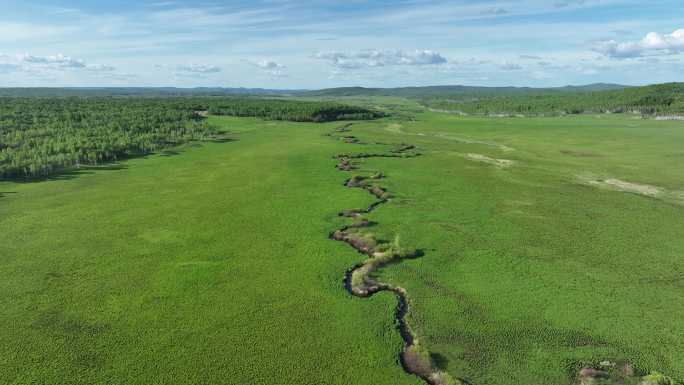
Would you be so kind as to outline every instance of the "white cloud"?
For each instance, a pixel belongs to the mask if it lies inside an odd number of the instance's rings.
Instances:
[[[282,69],[286,67],[285,66],[279,63],[272,60],[263,60],[253,63],[256,66],[263,69],[270,70]]]
[[[46,56],[37,56],[26,53],[16,55],[11,65],[15,66],[17,70],[22,70],[26,72],[37,72],[61,70],[85,70],[96,73],[105,72],[112,72],[117,69],[110,65],[96,64],[94,65],[88,64],[83,60],[70,57],[63,54],[59,54]]]
[[[11,73],[20,73],[23,77],[32,81],[38,80],[43,81],[55,79],[55,75],[62,74],[68,76],[68,73],[78,72],[81,79],[88,79],[103,78],[107,76],[118,76],[116,68],[110,65],[97,64],[93,65],[87,63],[83,60],[60,54],[44,56],[34,55],[27,53],[12,55],[0,54],[0,73],[4,74]],[[87,73],[93,76],[86,76]]]
[[[116,70],[116,68],[112,66],[99,64],[97,65],[87,65],[86,68],[88,71],[97,72],[111,72]]]
[[[429,50],[401,51],[364,50],[352,53],[334,52],[320,52],[315,55],[315,58],[327,61],[332,65],[341,69],[353,69],[373,67],[396,66],[404,65],[409,66],[434,65],[448,63],[447,59],[437,52]]]
[[[287,68],[285,65],[270,59],[266,59],[254,62],[252,61],[247,61],[247,63],[259,68],[264,71],[271,76],[277,78],[287,77],[287,74],[283,71]]]
[[[35,56],[27,54],[18,55],[18,60],[25,63],[34,64],[46,65],[48,66],[62,68],[71,68],[78,69],[87,67],[86,63],[80,59],[75,59],[71,57],[60,54],[49,56]]]
[[[662,35],[656,32],[650,32],[645,37],[638,41],[626,42],[621,43],[614,40],[604,41],[600,42],[595,45],[594,50],[608,57],[621,59],[648,56],[677,54],[684,53],[684,29],[679,29],[670,34]]]
[[[499,67],[503,70],[508,71],[512,71],[521,70],[524,68],[518,64],[510,62],[505,62]]]
[[[176,67],[176,71],[181,72],[187,73],[202,74],[211,74],[220,72],[223,70],[219,67],[214,65],[198,64],[193,63],[188,65],[180,65]]]
[[[139,85],[199,85],[226,84],[256,88],[270,83],[268,77],[289,74],[289,80],[276,83],[283,88],[313,88],[344,85],[391,86],[414,84],[477,84],[485,80],[486,85],[580,83],[586,80],[575,71],[561,67],[609,63],[614,71],[601,71],[601,80],[650,82],[679,79],[683,54],[665,56],[643,55],[640,60],[612,60],[591,50],[586,42],[615,39],[617,44],[639,40],[647,31],[671,32],[679,27],[676,16],[664,7],[641,7],[637,19],[630,13],[637,0],[515,0],[449,1],[402,0],[390,7],[374,4],[372,11],[359,13],[354,7],[329,7],[332,2],[316,1],[303,4],[289,0],[269,0],[253,2],[186,2],[170,0],[154,0],[132,10],[111,8],[105,12],[45,8],[29,2],[17,2],[17,8],[25,8],[0,24],[0,43],[4,51],[46,55],[62,52],[76,62],[68,65],[66,59],[38,62],[21,62],[13,55],[8,60],[0,59],[3,83],[52,84],[38,82],[37,73],[56,78],[59,85],[103,85],[109,77],[124,77],[118,71],[139,73]],[[610,20],[586,17],[595,6],[605,9],[613,6],[617,16]],[[177,64],[192,63],[216,64],[223,69],[217,73],[197,68],[177,68]],[[552,76],[550,82],[534,82],[532,71],[543,71]],[[412,48],[431,48],[438,52],[432,58],[423,51],[412,52]],[[641,70],[657,56],[661,64],[649,64],[647,73]],[[156,71],[153,63],[171,63]],[[336,81],[326,80],[330,71],[335,71]],[[481,22],[500,17],[504,23]],[[524,70],[514,70],[516,62]]]

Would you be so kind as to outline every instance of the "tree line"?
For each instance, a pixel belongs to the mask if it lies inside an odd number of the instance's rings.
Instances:
[[[243,117],[258,117],[273,120],[285,120],[301,122],[322,122],[344,120],[365,120],[377,118],[382,116],[381,112],[373,111],[361,107],[330,102],[285,100],[281,99],[226,99],[222,100],[214,100],[209,103],[208,112],[214,115],[225,115]]]
[[[47,176],[84,165],[95,165],[128,157],[148,154],[170,147],[193,141],[207,140],[216,137],[220,132],[203,117],[205,111],[218,115],[251,116],[269,119],[318,122],[331,120],[366,119],[378,117],[378,113],[361,108],[326,102],[306,102],[279,100],[236,98],[122,98],[101,97],[89,98],[55,98],[0,98],[0,178],[6,179]]]
[[[645,115],[684,114],[684,83],[670,83],[641,87],[632,87],[619,90],[573,93],[563,93],[509,96],[498,96],[475,98],[464,100],[443,99],[439,98],[426,99],[422,102],[430,108],[453,111],[457,111],[470,114],[511,114],[534,115],[551,115],[597,113],[632,113]]]

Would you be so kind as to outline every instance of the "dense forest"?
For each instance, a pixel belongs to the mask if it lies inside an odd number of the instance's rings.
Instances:
[[[215,137],[218,133],[203,117],[205,110],[218,115],[251,116],[269,119],[316,122],[343,119],[366,119],[379,116],[379,114],[362,108],[330,103],[238,98],[94,98],[0,98],[0,178],[45,177],[68,169],[113,161],[125,157],[147,154],[191,141],[206,140]]]
[[[596,113],[632,113],[646,115],[675,115],[684,114],[684,83],[671,83],[640,87],[632,87],[619,90],[612,90],[593,92],[571,93],[481,97],[465,99],[439,98],[427,98],[423,100],[423,104],[432,109],[451,111],[469,114],[510,114],[533,115],[550,115]]]
[[[147,154],[169,146],[177,145],[188,141],[206,139],[214,134],[213,129],[195,114],[188,104],[150,99],[92,99],[64,98],[46,99],[14,98],[0,100],[0,176],[4,178],[47,176],[68,168],[84,165],[94,165],[127,156]]]
[[[223,100],[213,100],[208,103],[208,113],[215,115],[224,115],[244,117],[257,117],[274,120],[286,120],[304,122],[321,122],[341,120],[365,120],[381,117],[382,113],[360,107],[331,102],[318,102],[269,99],[266,103],[264,99],[225,99]]]

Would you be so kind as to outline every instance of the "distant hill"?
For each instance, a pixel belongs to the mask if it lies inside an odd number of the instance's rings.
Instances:
[[[269,97],[276,98],[298,97],[331,98],[367,96],[388,96],[415,99],[428,108],[471,114],[555,115],[560,114],[599,113],[605,112],[618,113],[640,113],[646,115],[674,115],[679,116],[684,115],[684,83],[670,83],[636,87],[604,83],[597,83],[588,85],[545,88],[517,87],[438,86],[386,88],[345,87],[317,90],[280,90],[256,88],[232,88],[210,87],[193,88],[155,87],[47,88],[0,88],[0,97],[249,97]]]
[[[560,114],[603,113],[632,113],[648,115],[684,115],[684,83],[668,83],[647,86],[616,89],[606,88],[604,84],[581,87],[564,87],[562,92],[542,94],[537,93],[523,94],[495,94],[468,99],[435,97],[435,96],[423,98],[421,102],[428,107],[439,110],[454,111],[470,114],[511,114],[534,115]]]
[[[365,96],[391,96],[411,98],[442,97],[511,95],[530,94],[544,94],[564,92],[586,92],[623,89],[628,87],[614,84],[597,83],[583,86],[569,86],[552,88],[506,87],[448,86],[406,87],[394,88],[379,88],[347,87],[316,90],[281,90],[257,88],[233,88],[211,87],[186,88],[164,87],[73,87],[61,88],[57,87],[27,88],[0,88],[0,96],[29,97],[71,96],[86,97],[122,96],[163,97],[188,96],[231,96],[235,95],[244,96],[248,95],[257,96],[299,96],[322,97]]]
[[[574,86],[570,85],[562,87],[556,88],[551,88],[551,90],[557,90],[571,92],[591,92],[600,91],[619,90],[633,87],[616,84],[606,83],[594,83],[588,85],[578,86]]]
[[[237,95],[242,96],[250,95],[261,96],[286,96],[302,92],[295,90],[278,90],[255,88],[230,88],[210,87],[186,88],[164,87],[96,87],[52,88],[46,87],[44,88],[0,88],[0,97],[67,97],[71,96],[82,97],[125,96],[154,97],[199,96],[233,96]]]
[[[412,98],[462,96],[466,95],[473,96],[479,96],[537,94],[550,94],[568,92],[588,92],[625,89],[629,87],[624,85],[601,83],[580,86],[570,86],[550,88],[512,87],[489,87],[467,86],[456,85],[452,86],[436,86],[414,87],[386,88],[344,87],[305,92],[301,93],[308,96],[337,97],[346,96],[386,96],[407,97]]]

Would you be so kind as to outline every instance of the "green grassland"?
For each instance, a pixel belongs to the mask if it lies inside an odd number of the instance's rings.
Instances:
[[[391,160],[371,159],[365,166],[387,171],[386,187],[398,194],[390,206],[369,216],[380,225],[373,230],[383,239],[399,235],[407,248],[425,248],[425,256],[384,269],[380,279],[402,286],[408,291],[413,308],[409,320],[437,360],[451,374],[474,384],[566,384],[572,381],[581,367],[606,360],[631,362],[640,372],[663,371],[679,379],[684,378],[682,324],[684,312],[679,304],[682,289],[684,242],[680,236],[684,230],[682,196],[675,193],[660,199],[587,185],[581,177],[591,175],[663,187],[670,191],[683,192],[684,124],[630,119],[602,115],[566,118],[505,119],[464,118],[451,115],[426,113],[413,122],[393,122],[356,125],[354,132],[363,140],[406,141],[416,145],[425,156],[402,161],[400,168]],[[472,153],[515,162],[506,168],[463,156]]]
[[[120,169],[90,169],[38,183],[0,183],[0,293],[0,384],[386,384],[419,384],[418,379],[403,372],[396,359],[402,342],[391,315],[397,302],[391,295],[364,300],[346,295],[342,280],[345,269],[364,258],[327,239],[330,230],[341,225],[336,212],[366,203],[369,199],[363,192],[345,192],[331,156],[345,145],[322,135],[337,125],[267,123],[260,120],[219,117],[210,122],[228,129],[234,141],[181,147],[174,156],[154,156],[122,162]]]
[[[405,288],[410,303],[409,324],[441,370],[475,385],[563,385],[575,382],[579,368],[606,360],[631,362],[640,376],[656,370],[684,381],[684,309],[680,306],[684,275],[684,203],[684,123],[602,115],[518,119],[462,117],[414,110],[403,116],[353,123],[350,133],[363,144],[351,144],[326,135],[343,124],[270,122],[248,118],[210,117],[234,142],[187,144],[168,156],[152,155],[111,166],[84,169],[41,182],[0,182],[0,292],[0,384],[421,384],[418,378],[404,373],[397,357],[403,345],[394,317],[397,301],[389,292],[362,299],[349,295],[344,286],[344,272],[366,258],[343,243],[329,240],[328,233],[352,221],[338,216],[341,210],[366,207],[375,200],[366,191],[343,188],[343,181],[356,173],[382,172],[387,176],[378,183],[393,195],[387,204],[367,215],[377,240],[401,240],[402,248],[423,250],[424,256],[391,264],[375,272],[377,279]],[[376,153],[403,142],[415,145],[422,156],[407,158],[366,158],[352,172],[337,171],[334,154],[362,152]],[[660,189],[654,196],[618,190],[602,182],[613,179]]]

